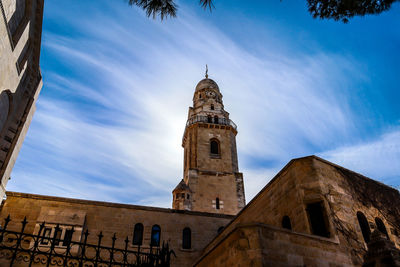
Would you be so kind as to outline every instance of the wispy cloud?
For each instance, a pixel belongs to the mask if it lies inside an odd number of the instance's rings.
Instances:
[[[354,78],[366,79],[357,62],[350,57],[326,52],[316,49],[312,55],[305,53],[294,56],[270,45],[268,54],[256,55],[252,50],[242,47],[217,27],[187,11],[180,19],[163,23],[149,20],[138,13],[134,16],[129,12],[110,6],[106,9],[90,12],[78,9],[49,15],[48,23],[54,21],[67,27],[60,31],[44,29],[43,51],[46,56],[42,62],[45,84],[32,125],[13,173],[8,189],[12,190],[72,197],[170,207],[172,190],[182,177],[183,154],[181,140],[195,85],[202,77],[206,62],[210,67],[210,74],[218,83],[224,96],[225,107],[239,127],[238,144],[240,167],[244,173],[247,201],[287,162],[294,157],[319,153],[338,163],[345,159],[346,165],[361,171],[368,169],[349,164],[350,155],[358,153],[352,145],[357,134],[356,119],[347,100],[345,87],[354,83]],[[386,158],[394,160],[400,159],[398,145]],[[366,154],[374,152],[366,145],[360,144],[359,148]],[[388,143],[394,138],[383,136]]]

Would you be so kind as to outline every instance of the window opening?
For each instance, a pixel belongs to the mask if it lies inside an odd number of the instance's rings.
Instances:
[[[291,222],[289,217],[287,216],[283,216],[282,223],[282,227],[286,229],[292,230]]]
[[[387,238],[389,238],[388,235],[386,228],[383,222],[380,218],[376,217],[375,220],[376,225],[378,230],[382,233],[386,235]]]
[[[211,140],[210,143],[210,153],[216,155],[220,154],[219,153],[219,144],[217,140]]]
[[[191,249],[191,229],[187,227],[183,229],[182,246],[183,249]]]
[[[211,110],[214,110],[214,106],[215,105],[211,104]]]
[[[159,246],[160,242],[161,229],[160,226],[156,225],[155,224],[152,228],[151,237],[151,244],[149,245],[154,246]]]
[[[181,193],[181,196],[184,200],[185,198],[185,193]]]
[[[135,223],[134,230],[133,241],[133,245],[142,245],[143,235],[143,228],[144,228],[142,223],[137,223],[136,225]]]
[[[207,116],[207,121],[208,123],[212,123],[212,117],[211,116]]]
[[[45,228],[43,232],[41,243],[41,244],[46,245],[49,243],[49,242],[51,231],[53,229],[49,228]]]
[[[59,228],[55,228],[55,230],[54,237],[55,237],[54,241],[54,245],[57,246],[59,245],[61,237],[62,231],[63,230]]]
[[[217,116],[214,116],[214,123],[217,124],[218,124],[219,121]]]
[[[316,203],[312,203],[307,205],[307,211],[311,227],[312,234],[324,237],[330,237],[330,234],[328,230],[327,223],[327,219],[324,211],[323,204],[322,202],[318,202]]]
[[[187,195],[187,199],[190,199],[190,195],[188,193]]]
[[[216,199],[216,209],[220,209],[220,201],[218,197]]]
[[[73,232],[74,232],[73,229],[66,229],[65,232],[63,241],[62,245],[65,246],[69,246],[72,240]]]
[[[357,212],[357,217],[359,225],[361,229],[362,234],[365,242],[368,243],[370,240],[370,235],[371,233],[368,222],[365,216],[362,212]]]

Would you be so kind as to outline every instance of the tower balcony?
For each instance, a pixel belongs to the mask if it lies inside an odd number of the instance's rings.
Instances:
[[[237,126],[236,125],[232,120],[224,118],[217,117],[205,116],[195,115],[197,116],[193,116],[187,120],[186,126],[188,126],[197,123],[203,123],[214,124],[230,126],[235,130],[237,130]]]

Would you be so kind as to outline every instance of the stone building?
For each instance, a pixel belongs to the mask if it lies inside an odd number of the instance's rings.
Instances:
[[[0,214],[2,221],[9,213],[13,220],[20,221],[26,216],[29,223],[25,230],[30,233],[37,233],[42,221],[48,222],[43,234],[47,237],[57,236],[61,240],[82,241],[85,228],[95,233],[103,232],[105,245],[112,245],[111,236],[115,233],[120,237],[129,237],[129,248],[140,246],[145,249],[159,245],[164,241],[168,242],[177,256],[171,259],[172,266],[359,266],[366,262],[370,266],[395,266],[399,261],[400,233],[400,196],[397,190],[315,156],[311,156],[291,160],[246,206],[243,188],[243,177],[238,168],[235,137],[238,131],[223,106],[221,93],[216,83],[206,76],[196,87],[183,138],[184,158],[183,179],[173,191],[173,208],[169,209],[55,197],[13,192],[7,192],[7,198],[2,207]],[[96,235],[89,235],[88,243],[96,243]],[[381,253],[374,249],[380,245],[388,253]],[[56,243],[59,250],[65,249],[64,242]],[[122,248],[124,244],[121,239],[114,246]],[[374,238],[380,233],[384,240]],[[55,231],[58,224],[62,231]],[[76,232],[70,232],[73,226]],[[383,260],[380,255],[386,255]]]
[[[42,86],[42,79],[39,66],[43,9],[43,0],[0,0],[1,17],[0,22],[0,203],[5,195],[5,188],[10,176],[11,171],[13,167],[35,110],[35,103]]]
[[[229,113],[225,111],[222,99],[222,95],[217,84],[206,75],[206,78],[200,81],[196,86],[193,101],[193,107],[189,107],[188,118],[183,137],[182,145],[184,149],[184,178],[173,191],[173,208],[179,210],[183,209],[188,210],[229,214],[236,215],[245,205],[245,201],[243,181],[243,175],[238,170],[238,162],[236,144],[237,127],[229,118]]]

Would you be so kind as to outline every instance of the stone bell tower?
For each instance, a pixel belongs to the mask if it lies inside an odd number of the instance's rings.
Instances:
[[[222,95],[217,84],[213,80],[209,79],[206,72],[206,78],[202,80],[197,84],[193,99],[193,107],[189,107],[188,117],[182,143],[184,150],[184,178],[173,191],[173,208],[175,209],[227,214],[236,215],[245,205],[245,199],[243,181],[243,176],[238,169],[238,164],[236,144],[236,138],[237,130],[236,126],[229,118],[229,113],[224,110],[224,106],[222,100]]]

